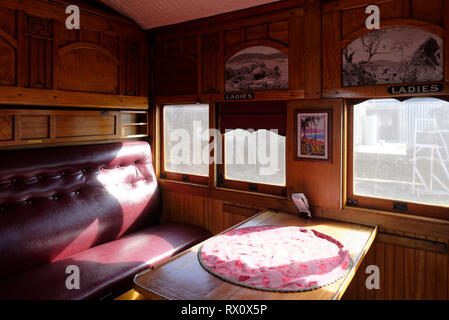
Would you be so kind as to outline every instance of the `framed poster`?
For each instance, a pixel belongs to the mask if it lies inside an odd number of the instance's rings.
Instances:
[[[295,160],[326,161],[332,162],[332,110],[295,110]]]

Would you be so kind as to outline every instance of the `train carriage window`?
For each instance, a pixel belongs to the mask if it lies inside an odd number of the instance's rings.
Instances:
[[[357,205],[389,210],[407,211],[427,215],[447,216],[449,204],[449,102],[435,98],[413,98],[401,102],[394,99],[385,99],[369,100],[355,105],[351,108],[350,125],[349,162],[348,197],[357,200]]]
[[[286,107],[285,102],[239,102],[233,103],[229,102],[220,104],[219,118],[220,128],[223,138],[224,162],[218,167],[219,177],[219,185],[231,188],[281,195],[285,194],[286,179],[285,164],[285,147]]]
[[[192,104],[190,105],[167,105],[163,106],[162,124],[163,132],[162,140],[163,152],[163,162],[162,174],[169,179],[180,180],[207,184],[209,173],[209,163],[203,161],[202,153],[208,146],[209,141],[203,137],[209,130],[209,104]]]

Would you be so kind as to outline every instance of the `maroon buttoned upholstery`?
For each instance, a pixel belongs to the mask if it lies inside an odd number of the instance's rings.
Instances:
[[[111,144],[0,152],[0,299],[76,299],[101,297],[111,292],[116,287],[130,281],[134,274],[210,236],[209,232],[197,227],[181,224],[159,225],[160,211],[159,189],[152,165],[151,149],[146,142],[126,142]],[[79,266],[81,282],[79,290],[68,290],[65,285],[67,265]]]

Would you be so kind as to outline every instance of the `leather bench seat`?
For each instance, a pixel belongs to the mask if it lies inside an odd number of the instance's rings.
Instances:
[[[160,190],[152,163],[151,149],[148,143],[140,141],[129,141],[120,143],[52,148],[46,149],[0,151],[0,299],[95,299],[118,295],[130,289],[134,275],[211,236],[207,230],[187,224],[161,224],[161,204]],[[79,270],[79,288],[66,287],[66,282],[72,283],[77,270]]]
[[[150,227],[117,240],[100,245],[61,260],[33,269],[0,283],[0,299],[25,299],[36,300],[43,299],[47,300],[58,299],[93,299],[102,298],[108,294],[120,294],[112,290],[116,288],[129,287],[135,274],[144,270],[208,238],[210,234],[199,227],[183,224],[161,224]],[[66,268],[71,265],[79,267],[80,279],[80,289],[66,290],[66,279],[70,274],[66,274]]]

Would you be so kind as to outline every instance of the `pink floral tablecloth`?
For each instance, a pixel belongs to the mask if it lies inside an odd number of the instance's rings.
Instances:
[[[250,288],[283,292],[293,292],[311,290],[325,286],[339,279],[346,274],[350,267],[351,261],[350,255],[340,242],[329,236],[311,229],[296,227],[256,226],[232,230],[212,238],[205,242],[198,252],[198,257],[201,264],[206,270],[224,280]]]

